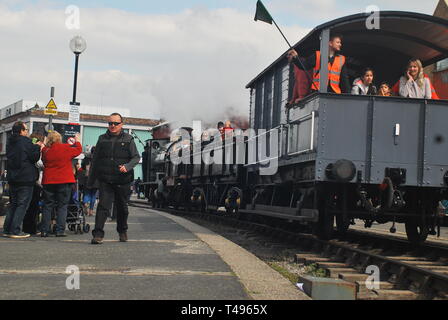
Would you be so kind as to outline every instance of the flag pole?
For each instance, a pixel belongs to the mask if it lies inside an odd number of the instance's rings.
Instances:
[[[264,5],[261,0],[258,0],[257,3],[256,8],[256,12],[254,20],[256,21],[260,20],[264,22],[268,23],[272,25],[272,21],[274,24],[281,34],[291,50],[293,49],[293,48],[280,28],[272,17],[272,16],[269,12]],[[315,89],[317,89],[316,85],[313,82],[310,76],[304,66],[302,61],[301,61],[300,57],[297,57],[298,62],[299,61],[300,65],[305,73],[307,77],[310,82],[311,86],[314,86]]]
[[[301,57],[297,57],[297,59],[299,62],[303,70],[307,77],[310,82],[310,86],[317,90],[317,88],[309,74],[305,68],[301,59],[299,58]],[[273,18],[272,21],[279,31],[287,43],[290,49],[294,49],[293,48],[281,30]]]
[[[292,49],[293,49],[291,45],[281,30],[273,18],[272,20],[274,24],[277,28],[287,43],[291,50]]]

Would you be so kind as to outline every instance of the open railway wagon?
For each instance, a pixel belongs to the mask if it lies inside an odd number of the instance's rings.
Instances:
[[[408,239],[415,243],[424,242],[429,232],[436,235],[441,218],[439,202],[448,198],[448,100],[416,99],[327,93],[327,67],[320,70],[320,90],[293,105],[286,105],[292,95],[294,76],[285,53],[248,84],[251,93],[250,112],[250,128],[279,132],[278,172],[269,176],[260,175],[260,163],[246,165],[249,185],[253,186],[250,199],[245,199],[247,211],[311,224],[315,232],[323,238],[331,238],[335,222],[338,231],[345,232],[354,218],[364,220],[367,228],[374,222],[383,223],[389,222],[404,223]],[[374,67],[376,86],[381,81],[387,81],[392,85],[398,81],[411,57],[419,58],[425,67],[448,57],[448,21],[427,15],[407,12],[383,12],[379,15],[380,29],[367,29],[369,14],[357,14],[335,20],[318,26],[294,46],[302,57],[310,56],[315,50],[321,50],[321,65],[328,65],[328,44],[331,34],[343,34],[342,54],[346,56],[352,82],[357,71],[366,66]]]

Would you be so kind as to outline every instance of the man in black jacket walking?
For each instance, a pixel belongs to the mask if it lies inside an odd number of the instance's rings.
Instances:
[[[34,144],[28,137],[28,129],[25,123],[18,121],[13,125],[12,134],[7,143],[6,150],[7,160],[7,178],[10,188],[10,204],[4,224],[3,234],[11,238],[26,238],[30,236],[21,230],[23,220],[31,200],[35,183],[38,178],[38,170],[35,163],[40,159],[40,152],[42,144]]]
[[[104,236],[104,226],[114,201],[117,207],[117,230],[120,242],[127,242],[127,226],[128,211],[127,202],[128,196],[131,191],[130,186],[133,179],[133,168],[139,163],[140,159],[133,137],[123,131],[123,121],[121,115],[117,113],[113,113],[109,118],[108,126],[108,131],[99,137],[92,160],[91,174],[89,177],[88,185],[92,185],[96,177],[99,182],[99,202],[96,214],[95,223],[95,227],[92,232],[93,238],[91,244],[102,244]]]

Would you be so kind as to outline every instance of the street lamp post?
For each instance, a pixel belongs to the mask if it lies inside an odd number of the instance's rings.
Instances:
[[[78,69],[79,57],[81,53],[85,51],[86,47],[86,41],[80,36],[75,36],[70,42],[70,47],[71,51],[75,54],[75,69],[74,76],[73,95],[73,99],[70,105],[75,105],[79,106],[81,104],[77,102],[76,101],[77,85]]]

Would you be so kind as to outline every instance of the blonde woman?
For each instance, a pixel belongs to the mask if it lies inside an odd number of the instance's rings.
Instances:
[[[67,211],[67,207],[71,196],[72,186],[75,182],[73,171],[72,160],[82,152],[82,148],[78,133],[75,137],[75,141],[74,145],[66,144],[62,143],[62,137],[58,132],[53,131],[48,134],[48,138],[45,146],[42,151],[42,159],[44,166],[43,177],[42,181],[44,200],[43,214],[41,228],[41,237],[47,237],[49,232],[51,213],[55,207],[57,212],[56,236],[61,237],[65,237],[65,232]]]
[[[406,70],[406,74],[400,78],[399,85],[399,95],[403,97],[431,99],[432,98],[431,85],[429,78],[425,77],[423,71],[422,63],[418,59],[414,58],[409,61],[408,66]]]

